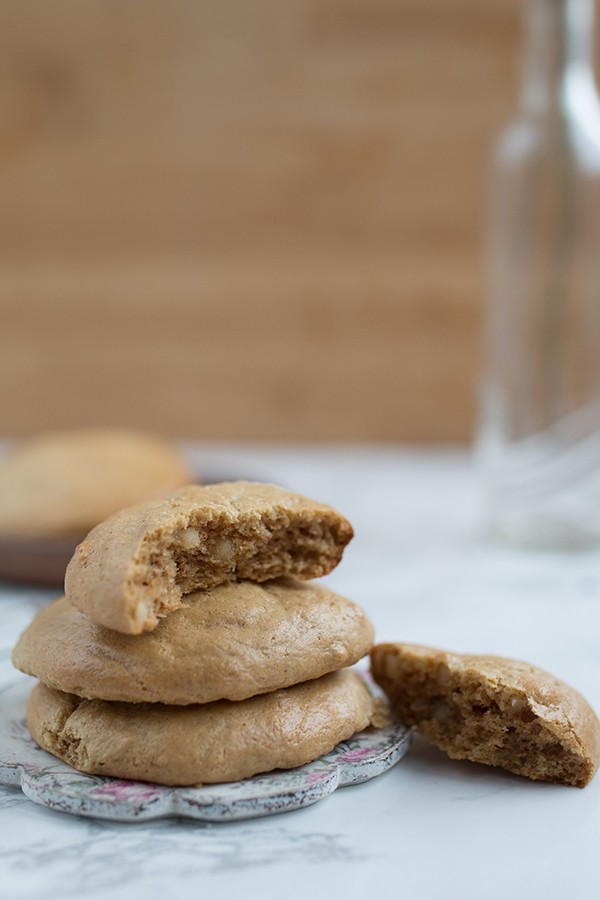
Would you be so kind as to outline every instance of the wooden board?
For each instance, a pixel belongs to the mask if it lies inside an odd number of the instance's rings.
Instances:
[[[451,5],[435,0],[238,0],[203,2],[192,0],[6,0],[0,8],[0,411],[5,435],[77,423],[132,424],[190,438],[270,440],[466,440],[473,426],[483,282],[481,234],[488,148],[516,104],[520,2],[516,0],[457,0]]]

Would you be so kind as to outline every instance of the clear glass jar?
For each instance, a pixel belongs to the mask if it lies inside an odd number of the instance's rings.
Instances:
[[[536,546],[577,547],[600,542],[600,107],[593,76],[593,0],[527,0],[525,66],[519,118],[504,132],[494,154],[488,230],[488,281],[485,371],[478,451],[485,474],[489,518],[494,530],[515,541]]]

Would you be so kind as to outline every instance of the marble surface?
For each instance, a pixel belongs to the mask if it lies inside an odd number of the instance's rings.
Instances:
[[[67,898],[152,898],[199,896],[209,890],[225,900],[241,895],[292,900],[341,892],[353,898],[388,889],[423,898],[532,898],[586,900],[600,896],[600,868],[596,860],[600,818],[600,775],[584,790],[534,783],[486,767],[451,761],[420,738],[416,739],[402,763],[370,783],[344,788],[313,807],[266,819],[215,825],[173,819],[143,824],[121,824],[81,819],[36,806],[15,788],[0,787],[0,894],[12,900]],[[600,553],[532,553],[497,545],[482,528],[478,479],[468,455],[457,452],[335,447],[324,449],[233,448],[211,446],[194,451],[207,477],[225,475],[271,480],[337,505],[355,524],[356,536],[338,570],[326,579],[330,586],[363,604],[373,618],[379,639],[403,639],[466,651],[489,652],[529,659],[575,685],[600,710]],[[24,678],[10,666],[10,650],[19,632],[51,595],[41,590],[1,586],[0,690]]]

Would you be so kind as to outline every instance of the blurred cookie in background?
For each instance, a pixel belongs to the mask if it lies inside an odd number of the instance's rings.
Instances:
[[[196,479],[189,465],[173,443],[155,436],[122,430],[96,428],[47,433],[12,443],[0,459],[0,579],[37,584],[61,584],[68,561],[78,543],[96,524],[123,507],[164,494]]]

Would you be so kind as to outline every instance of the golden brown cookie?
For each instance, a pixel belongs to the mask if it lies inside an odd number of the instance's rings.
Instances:
[[[43,748],[83,772],[126,779],[149,781],[169,785],[186,785],[235,781],[263,772],[300,766],[328,752],[338,743],[370,725],[372,706],[370,694],[360,679],[351,670],[343,670],[312,681],[236,703],[227,701],[183,707],[143,704],[111,703],[99,700],[86,700],[39,685],[34,686],[27,707],[27,725],[35,741]]]
[[[112,429],[86,429],[44,434],[17,443],[0,459],[0,535],[25,538],[73,535],[82,536],[103,519],[125,506],[170,492],[194,479],[189,468],[172,443],[151,436]]]
[[[497,766],[532,779],[584,786],[591,780],[600,763],[600,722],[586,700],[575,690],[548,673],[528,663],[499,657],[456,654],[417,645],[388,643],[374,646],[371,656],[373,674],[406,724],[415,725],[420,732],[432,740],[451,757]]]
[[[157,630],[138,636],[122,634],[94,623],[62,598],[41,611],[20,638],[12,656],[15,666],[51,687],[83,697],[135,703],[154,702],[183,705],[225,699],[237,701],[314,678],[352,664],[369,652],[373,639],[373,627],[359,606],[318,584],[282,579],[261,584],[249,582],[232,583],[186,597],[188,608],[178,610],[161,622]]]
[[[336,566],[353,533],[349,522],[331,508],[272,485],[243,482],[228,482],[206,486],[193,485],[179,490],[169,499],[140,504],[123,510],[97,526],[79,546],[66,571],[65,592],[68,601],[98,623],[124,633],[137,634],[155,628],[160,618],[184,605],[183,595],[241,579],[261,582],[284,575],[308,580],[326,574]]]

